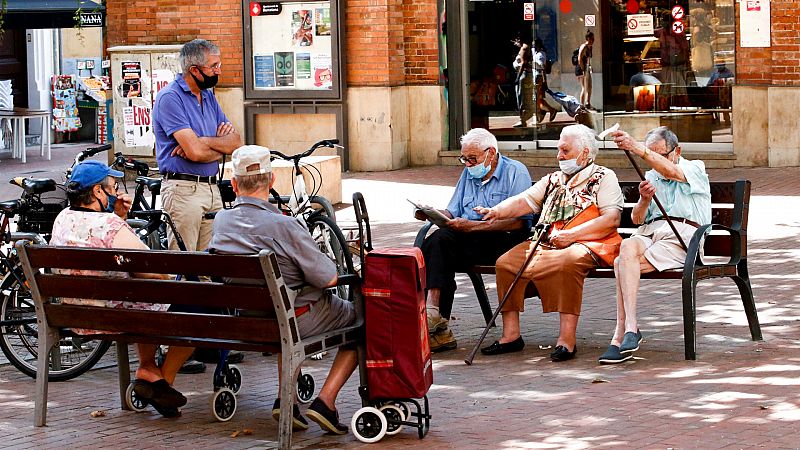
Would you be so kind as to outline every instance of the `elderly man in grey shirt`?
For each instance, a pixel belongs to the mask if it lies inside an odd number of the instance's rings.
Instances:
[[[300,291],[295,303],[298,331],[302,337],[353,324],[356,318],[353,304],[336,296],[328,289],[336,284],[338,277],[335,263],[321,253],[306,227],[296,218],[284,215],[269,202],[269,191],[274,181],[268,148],[250,145],[238,148],[232,155],[234,175],[231,182],[237,198],[233,208],[219,212],[215,218],[210,249],[222,254],[255,254],[264,248],[273,251],[286,284],[291,288]],[[348,429],[339,422],[335,402],[340,390],[357,366],[357,358],[355,348],[339,348],[327,378],[318,396],[310,406],[307,415],[325,430],[337,434],[345,434]],[[308,425],[294,404],[294,429],[307,429]],[[279,400],[275,400],[272,416],[277,420],[279,416]]]

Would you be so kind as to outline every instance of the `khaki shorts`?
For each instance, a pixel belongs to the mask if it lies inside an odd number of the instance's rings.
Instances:
[[[640,228],[631,238],[641,239],[645,246],[644,256],[656,270],[661,271],[684,268],[687,253],[681,246],[679,241],[666,221],[660,220]],[[673,222],[688,248],[688,246],[697,228],[681,222]],[[644,234],[639,234],[641,229]],[[702,245],[701,247],[701,258],[702,256]]]

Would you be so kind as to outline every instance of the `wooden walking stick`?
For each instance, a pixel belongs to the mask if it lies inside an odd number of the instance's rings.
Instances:
[[[677,230],[674,224],[667,214],[665,209],[655,194],[653,196],[653,200],[660,211],[662,215],[663,219],[665,219],[676,236],[683,249],[688,252],[688,248],[685,243],[681,236]],[[622,149],[626,155],[642,181],[646,180],[644,174],[628,150]]]
[[[548,233],[551,225],[549,224],[540,224],[540,233],[532,249],[528,255],[524,263],[520,268],[494,313],[491,320],[487,322],[486,326],[478,341],[468,356],[464,361],[467,365],[471,365],[476,355],[478,350],[496,319],[500,313],[510,294],[524,271],[532,259],[536,251],[542,240]]]

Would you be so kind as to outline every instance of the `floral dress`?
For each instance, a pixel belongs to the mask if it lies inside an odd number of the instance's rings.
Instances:
[[[123,219],[113,213],[97,212],[87,210],[67,208],[58,215],[54,223],[50,245],[58,246],[104,248],[113,248],[113,242],[118,232],[124,228],[134,232]],[[166,304],[157,304],[142,302],[128,302],[92,299],[62,298],[63,303],[69,304],[157,311],[165,311],[170,307]],[[56,273],[68,275],[77,275],[118,278],[130,278],[130,274],[125,272],[65,269],[57,269]],[[77,334],[105,334],[105,332],[83,329],[71,329]],[[147,250],[147,246],[142,243],[141,248]]]

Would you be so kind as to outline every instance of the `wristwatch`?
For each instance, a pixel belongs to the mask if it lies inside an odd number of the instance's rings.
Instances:
[[[642,159],[647,159],[649,155],[650,151],[649,148],[645,147],[645,148],[642,155]]]

